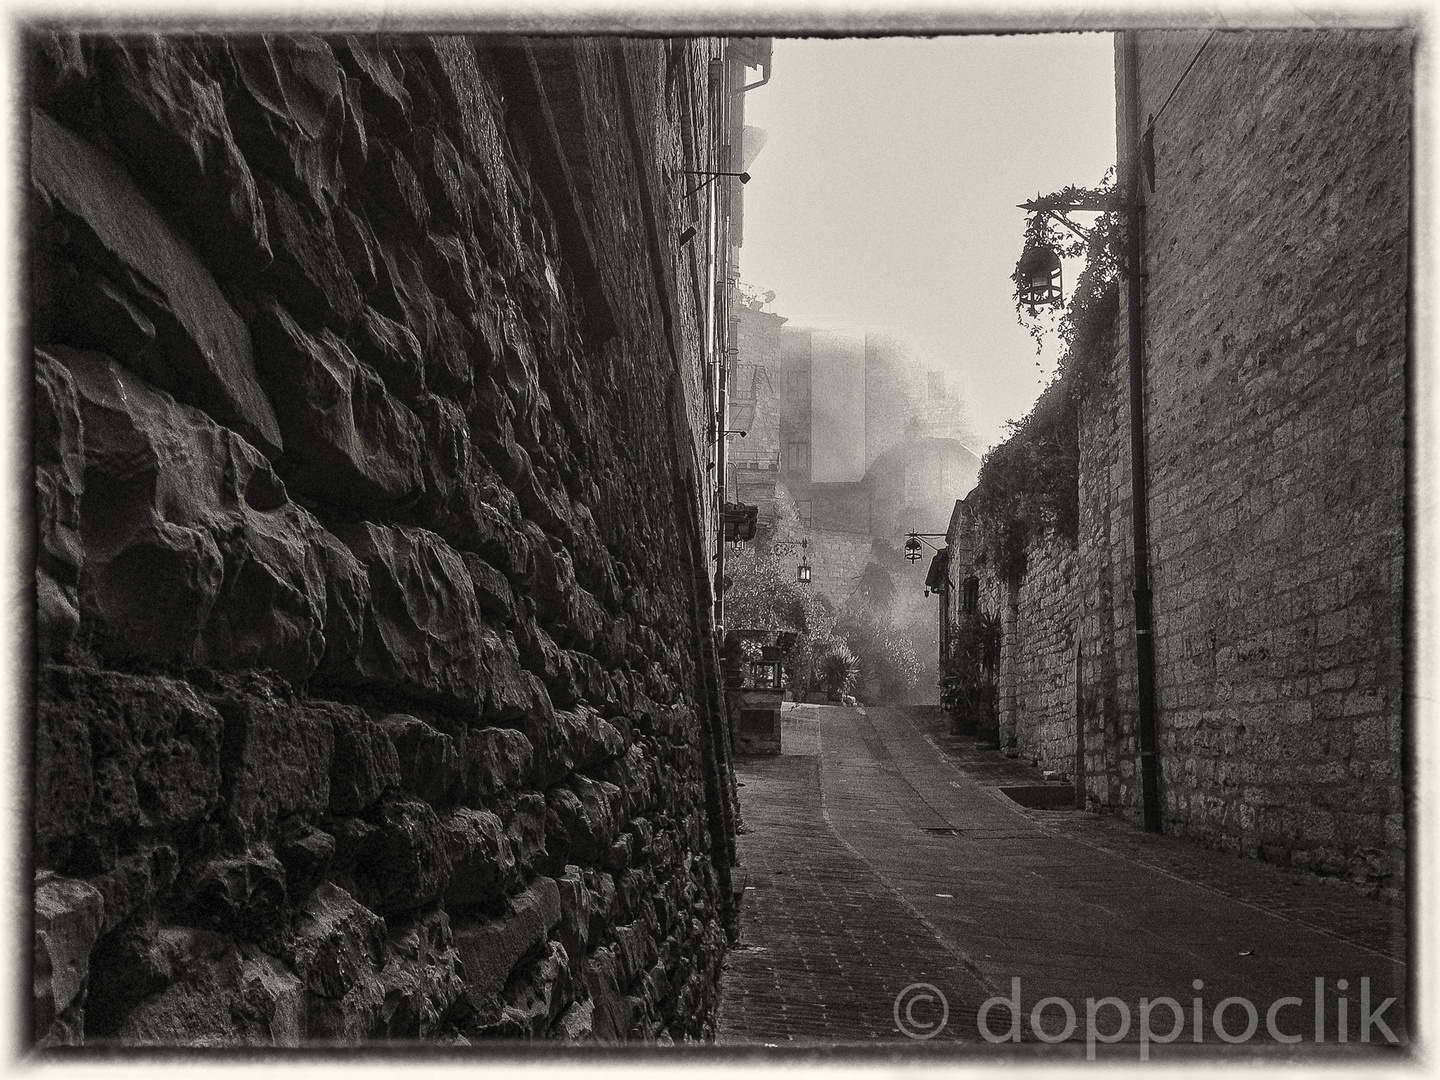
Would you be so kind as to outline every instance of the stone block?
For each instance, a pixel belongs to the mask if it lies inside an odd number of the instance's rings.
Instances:
[[[192,872],[182,892],[181,907],[196,926],[229,932],[244,940],[256,941],[279,929],[286,898],[286,876],[284,868],[278,859],[262,849],[242,855],[212,858]]]
[[[490,919],[460,918],[452,926],[456,950],[465,969],[466,997],[476,1008],[484,1008],[505,986],[519,961],[542,944],[550,930],[559,922],[561,914],[558,888],[552,879],[541,877],[526,890],[512,898],[509,912],[502,917]]]
[[[365,819],[377,829],[366,838],[363,850],[354,871],[362,903],[382,914],[407,911],[439,898],[450,882],[452,871],[448,852],[446,833],[433,809],[427,803],[409,796],[388,792],[366,812]]]
[[[370,601],[365,613],[361,646],[353,656],[337,657],[332,668],[327,657],[327,676],[338,682],[380,687],[395,693],[478,711],[485,686],[478,658],[481,625],[472,587],[461,558],[435,534],[416,528],[390,527],[364,522],[337,527],[336,533],[364,567],[369,577]]]
[[[77,860],[91,873],[111,868],[144,837],[200,824],[220,806],[222,795],[222,717],[187,684],[170,679],[58,666],[42,669],[39,687],[35,777],[36,860],[41,866],[61,870]]]
[[[443,825],[447,852],[452,868],[452,876],[444,894],[446,905],[479,905],[492,907],[501,903],[516,875],[516,861],[502,820],[493,812],[462,807],[447,818]]]
[[[456,740],[417,718],[403,713],[393,713],[382,717],[381,724],[388,735],[397,755],[400,783],[404,788],[437,807],[449,805],[464,796],[466,772],[464,760],[456,747]],[[462,740],[462,747],[469,744]]]
[[[210,72],[205,71],[182,39],[158,35],[108,41],[100,66],[103,88],[97,93],[107,131],[125,165],[177,220],[190,240],[211,264],[248,272],[263,269],[272,259],[263,211],[250,167],[236,143],[226,114],[225,92]]]
[[[311,896],[295,926],[295,932],[284,939],[279,954],[299,978],[306,993],[307,1038],[356,1041],[370,1035],[379,1020],[385,992],[379,977],[386,951],[386,922],[358,903],[350,894],[330,883],[324,883]]]
[[[61,654],[69,644],[80,624],[76,588],[84,558],[80,532],[80,507],[84,475],[83,428],[76,389],[70,372],[43,352],[35,355],[35,420],[34,443],[37,527],[37,634],[41,655],[48,658]]]
[[[315,816],[328,806],[333,737],[332,716],[326,709],[309,707],[273,695],[226,692],[210,699],[224,722],[224,739],[220,764],[223,777],[222,823],[229,836],[241,846],[273,836],[277,822],[289,815]]]
[[[326,534],[310,514],[291,502],[268,462],[250,445],[199,410],[181,405],[102,355],[57,347],[52,354],[72,375],[86,429],[85,483],[95,496],[81,507],[81,537],[86,553],[81,589],[82,616],[96,624],[108,649],[116,655],[204,661],[219,667],[271,667],[292,680],[302,680],[315,670],[325,646],[325,625],[332,609],[343,610],[340,597],[328,603],[333,563],[326,554]]]
[[[37,109],[31,111],[31,180],[49,195],[72,229],[78,257],[102,270],[112,282],[135,281],[126,296],[156,328],[155,345],[144,353],[138,372],[153,384],[179,394],[274,458],[284,445],[271,404],[257,380],[248,330],[194,250],[154,208],[118,163]]]
[[[556,931],[557,938],[564,947],[569,958],[571,974],[575,978],[579,978],[590,938],[590,895],[585,887],[580,866],[566,865],[562,876],[556,879],[560,897],[561,919]]]
[[[376,800],[387,788],[400,785],[401,776],[399,759],[386,727],[369,720],[357,710],[333,708],[331,712],[334,738],[331,762],[329,812],[338,815],[357,814]]]
[[[389,1039],[434,1039],[464,991],[464,981],[459,972],[458,955],[455,949],[448,916],[444,911],[435,909],[406,924],[391,926],[387,944],[389,949],[381,975],[386,1005],[382,1034]]]
[[[518,796],[506,817],[506,835],[521,872],[527,874],[546,859],[546,801],[543,796],[532,793],[525,793]]]
[[[489,806],[504,792],[519,789],[530,775],[534,753],[529,739],[520,731],[504,727],[468,728],[463,743],[464,789],[466,802],[475,806]]]
[[[91,885],[47,871],[38,871],[35,876],[34,897],[34,965],[33,969],[34,1037],[41,1047],[83,1043],[83,1007],[92,950],[101,932],[104,903],[101,894]]]
[[[550,940],[541,954],[512,973],[502,992],[505,1008],[507,1036],[528,1039],[545,1038],[549,1033],[552,1025],[561,1013],[574,1000],[574,981],[571,975],[569,959],[563,944]]]
[[[259,377],[276,404],[277,419],[286,438],[286,452],[279,464],[291,487],[311,497],[355,511],[387,506],[418,493],[422,484],[421,462],[423,434],[419,420],[401,401],[389,394],[380,375],[357,359],[346,343],[327,328],[314,335],[306,332],[280,303],[265,300],[252,324]]]

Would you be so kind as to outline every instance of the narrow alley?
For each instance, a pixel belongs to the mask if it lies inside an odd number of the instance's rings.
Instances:
[[[814,1046],[844,1044],[968,1043],[987,1051],[976,1016],[988,997],[1011,998],[1020,979],[1019,1041],[1032,1053],[1085,1054],[1088,999],[1116,998],[1127,1006],[1100,1002],[1095,1011],[1098,1049],[1128,1026],[1112,1056],[1139,1052],[1141,999],[1153,1001],[1146,1041],[1176,1043],[1146,1048],[1153,1061],[1187,1054],[1305,1052],[1317,1044],[1315,988],[1324,980],[1324,1049],[1371,1053],[1390,1042],[1377,1022],[1362,1032],[1361,988],[1369,1010],[1403,1043],[1406,970],[1404,911],[1307,874],[1237,857],[1086,813],[1022,808],[1001,789],[1039,784],[1037,772],[968,738],[951,736],[938,709],[786,707],[780,756],[738,758],[745,822],[739,853],[746,870],[740,944],[730,952],[723,980],[718,1039],[722,1045]],[[987,1025],[995,1040],[1013,1036],[1011,1007],[1003,1001],[990,1009]],[[932,994],[906,1011],[919,983]],[[1077,1017],[1067,1039],[1065,1004]],[[1038,1031],[1031,1016],[1046,997]],[[1203,1016],[1198,1036],[1194,1024],[1196,998]],[[1271,1027],[1293,1043],[1279,1045]]]

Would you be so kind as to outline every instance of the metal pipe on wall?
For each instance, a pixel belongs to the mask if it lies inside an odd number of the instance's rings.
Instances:
[[[1142,271],[1144,213],[1140,156],[1140,105],[1138,95],[1138,31],[1123,31],[1126,173],[1127,312],[1130,421],[1134,604],[1137,665],[1138,718],[1143,827],[1148,831],[1162,831],[1159,792],[1156,679],[1149,569],[1144,394],[1143,284]]]

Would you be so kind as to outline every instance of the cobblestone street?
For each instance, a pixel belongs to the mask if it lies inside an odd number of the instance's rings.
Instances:
[[[966,739],[950,737],[937,711],[799,706],[785,709],[782,756],[737,761],[746,831],[739,843],[748,878],[741,914],[742,937],[723,974],[719,1036],[721,1044],[932,1046],[959,1041],[986,1053],[1085,1053],[1086,999],[1113,996],[1129,1006],[1130,1030],[1109,1057],[1138,1052],[1140,998],[1172,997],[1184,1011],[1176,1043],[1149,1049],[1151,1060],[1217,1053],[1367,1053],[1388,1042],[1377,1023],[1362,1043],[1362,979],[1367,979],[1370,1015],[1389,997],[1397,998],[1379,1018],[1404,1041],[1405,980],[1404,912],[1307,874],[1248,860],[1074,810],[1026,810],[999,792],[1002,785],[1039,782],[1036,771]],[[949,1006],[945,1025],[933,1041],[911,1040],[897,1026],[896,995],[917,982],[939,989]],[[988,1046],[977,1033],[976,1010],[990,996],[1009,997],[1020,979],[1022,1045]],[[1049,995],[1067,1000],[1079,1019],[1063,1046],[1048,1047],[1033,1034],[1034,1005]],[[1253,1004],[1258,1027],[1240,1042],[1250,1020],[1245,1003],[1230,1004],[1221,1019],[1231,1046],[1213,1028],[1214,1007],[1232,996]],[[934,1001],[921,1001],[908,1016],[921,1034],[935,1029]],[[1171,1008],[1158,1003],[1149,1027],[1163,1039],[1177,1024]],[[1323,1046],[1316,1046],[1315,980],[1325,980]],[[1056,1039],[1064,1020],[1061,1004],[1048,1005],[1041,1029]],[[1275,1028],[1302,1041],[1278,1046],[1268,1029],[1271,1004],[1289,997],[1276,1013]],[[1118,1008],[1103,1004],[1095,1026],[1104,1035],[1116,1030]],[[1012,1012],[1002,1004],[988,1018],[993,1033],[1008,1030]],[[1203,1023],[1197,1039],[1192,1021],[1194,999],[1202,999]],[[1346,1046],[1336,1045],[1344,1008]]]

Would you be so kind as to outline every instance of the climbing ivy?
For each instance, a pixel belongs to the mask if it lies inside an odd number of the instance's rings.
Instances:
[[[1025,576],[1025,551],[1031,542],[1049,532],[1075,544],[1078,530],[1079,432],[1079,404],[1105,381],[1113,363],[1122,248],[1122,215],[1113,211],[1102,214],[1085,242],[1042,213],[1031,217],[1025,242],[1047,242],[1065,257],[1085,256],[1087,262],[1073,289],[1069,303],[1057,312],[1041,313],[1020,301],[1017,278],[1016,303],[1021,322],[1039,342],[1046,333],[1058,333],[1065,347],[1056,374],[1026,418],[1008,422],[1010,437],[985,455],[977,485],[966,501],[981,521],[983,554],[1003,580],[1016,583]],[[1109,173],[1104,184],[1090,192],[1070,186],[1048,197],[1058,202],[1071,201],[1084,194],[1111,195]]]

